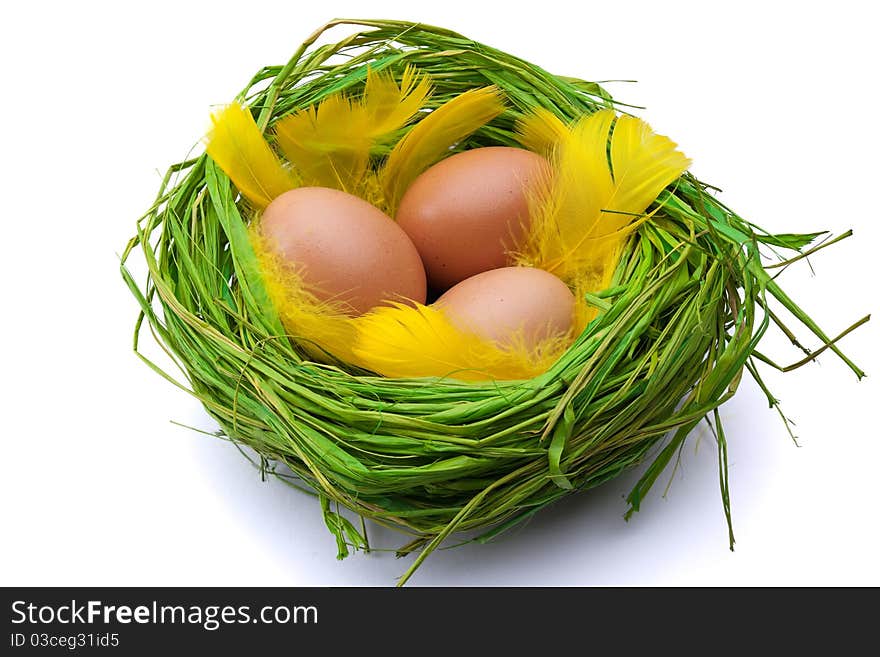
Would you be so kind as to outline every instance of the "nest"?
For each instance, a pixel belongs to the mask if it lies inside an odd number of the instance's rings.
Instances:
[[[317,495],[342,557],[352,548],[367,548],[366,532],[340,513],[341,508],[410,534],[398,554],[420,553],[400,582],[405,581],[432,550],[456,531],[487,541],[567,495],[597,486],[650,457],[651,461],[627,499],[632,514],[695,427],[708,416],[717,439],[723,504],[729,520],[725,439],[716,409],[733,395],[746,368],[764,388],[755,366],[757,343],[776,315],[763,310],[773,295],[830,348],[835,345],[779,288],[762,264],[760,247],[801,252],[817,235],[769,235],[719,203],[707,185],[686,173],[657,199],[654,214],[630,237],[611,286],[589,299],[601,312],[547,372],[525,381],[462,382],[453,378],[391,379],[344,365],[313,362],[299,343],[285,333],[268,298],[247,239],[248,215],[229,180],[204,155],[173,166],[124,254],[122,273],[142,308],[134,341],[146,321],[157,339],[178,362],[192,392],[221,427],[221,435],[259,454],[261,468]],[[285,115],[344,89],[356,95],[363,87],[365,66],[401,73],[408,65],[429,73],[434,81],[433,107],[469,89],[495,84],[506,95],[507,111],[470,137],[464,146],[515,145],[515,120],[526,113],[544,107],[566,121],[616,104],[597,83],[553,75],[532,64],[444,29],[391,21],[334,21],[312,34],[286,65],[262,68],[238,96],[264,130]],[[341,23],[355,23],[360,31],[332,45],[313,46],[326,30]],[[150,272],[146,282],[138,285],[124,264],[135,253],[142,255]]]

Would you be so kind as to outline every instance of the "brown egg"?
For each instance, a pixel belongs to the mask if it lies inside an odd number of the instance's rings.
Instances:
[[[304,281],[320,299],[342,301],[349,306],[352,314],[361,314],[384,302],[411,300],[424,304],[426,297],[426,280],[423,265],[416,249],[407,235],[392,219],[364,200],[341,191],[318,187],[303,187],[286,192],[275,198],[265,210],[260,220],[260,230],[270,247],[277,250],[286,263],[300,271]]]
[[[500,344],[508,344],[520,330],[527,347],[532,347],[544,338],[564,335],[572,327],[575,301],[572,292],[559,278],[541,269],[525,267],[506,267],[480,273],[461,282],[442,295],[435,303],[458,328],[471,331]]]
[[[430,287],[441,292],[472,275],[511,264],[505,254],[523,234],[528,222],[527,187],[548,170],[549,164],[543,157],[523,149],[508,147],[485,147],[465,151],[448,157],[421,174],[406,191],[397,211],[396,220],[411,238],[423,259]]]

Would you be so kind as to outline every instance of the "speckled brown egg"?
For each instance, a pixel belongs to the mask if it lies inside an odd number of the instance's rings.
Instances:
[[[440,292],[475,274],[508,265],[507,250],[514,246],[523,234],[528,223],[527,189],[540,177],[548,172],[549,164],[543,157],[524,149],[509,147],[485,147],[465,151],[448,157],[421,174],[406,191],[397,210],[396,220],[413,241],[423,260],[430,288]]]
[[[447,291],[435,303],[456,326],[501,344],[509,344],[520,331],[526,347],[531,348],[547,337],[564,335],[572,328],[575,302],[574,296],[564,282],[552,274],[540,269],[527,267],[505,267],[484,272],[466,279]]]
[[[285,263],[299,271],[305,284],[322,300],[335,300],[345,303],[352,315],[361,314],[384,302],[409,300],[424,303],[426,299],[426,277],[419,254],[407,234],[389,217],[366,201],[341,191],[319,187],[303,187],[286,192],[275,198],[265,210],[260,220],[260,230],[269,247],[279,254]]]

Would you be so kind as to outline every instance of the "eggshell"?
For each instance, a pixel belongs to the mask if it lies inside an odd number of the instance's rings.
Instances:
[[[421,174],[406,191],[397,210],[396,220],[411,238],[423,259],[430,287],[441,292],[472,275],[511,264],[505,252],[524,234],[528,221],[527,187],[548,170],[549,164],[543,157],[523,149],[508,147],[484,147],[465,151],[448,157]]]
[[[572,292],[559,278],[541,269],[525,267],[504,267],[484,272],[464,280],[443,294],[435,303],[455,325],[501,344],[509,344],[516,333],[521,330],[526,347],[531,347],[547,337],[564,335],[572,327],[575,301]]]
[[[384,302],[409,300],[424,303],[426,299],[426,277],[418,252],[405,232],[389,217],[366,201],[341,191],[319,187],[303,187],[286,192],[275,198],[265,210],[260,220],[261,234],[286,263],[300,271],[304,281],[320,299],[342,301],[349,306],[352,314],[361,314]]]

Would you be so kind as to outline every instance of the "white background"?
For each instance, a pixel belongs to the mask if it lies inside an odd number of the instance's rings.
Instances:
[[[619,99],[648,107],[641,114],[693,158],[695,174],[724,188],[723,200],[758,224],[776,232],[855,229],[856,236],[814,257],[815,277],[803,262],[782,277],[783,287],[833,335],[878,306],[878,154],[876,64],[880,59],[868,3],[738,3],[725,10],[700,2],[557,3],[397,2],[217,2],[17,3],[6,8],[0,31],[2,228],[2,313],[3,379],[0,469],[0,585],[391,585],[409,564],[383,552],[336,562],[334,541],[323,527],[316,501],[273,481],[265,483],[231,445],[174,425],[212,426],[197,403],[143,366],[130,351],[136,307],[118,273],[118,256],[157,189],[164,167],[185,157],[207,128],[211,107],[228,101],[262,65],[283,63],[314,28],[336,16],[408,18],[446,26],[561,73],[591,79],[634,79],[640,82],[606,85]],[[623,522],[624,499],[637,473],[559,504],[496,543],[434,554],[412,580],[413,585],[879,585],[877,478],[880,469],[878,317],[841,343],[872,376],[861,382],[832,356],[788,375],[765,373],[796,425],[801,447],[794,445],[754,384],[747,379],[723,412],[730,446],[731,497],[738,549],[729,553],[719,495],[714,443],[704,432],[690,440],[666,498],[662,479],[633,521]],[[774,332],[762,348],[786,364],[799,359],[799,352]],[[372,542],[395,547],[402,537],[374,530]]]

